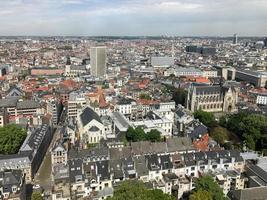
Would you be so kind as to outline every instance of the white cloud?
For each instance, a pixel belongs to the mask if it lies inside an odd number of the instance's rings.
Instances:
[[[234,30],[243,34],[247,34],[262,35],[266,33],[267,5],[267,0],[0,0],[0,14],[1,18],[0,23],[0,35],[13,34],[34,33],[38,34],[42,33],[47,35],[52,34],[99,34],[103,35],[112,34],[121,35],[128,34],[132,35],[145,34],[155,35],[169,33],[169,34],[192,35],[215,35],[228,34]],[[252,29],[247,27],[253,25]]]

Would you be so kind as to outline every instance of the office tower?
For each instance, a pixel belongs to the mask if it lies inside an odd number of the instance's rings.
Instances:
[[[265,38],[264,41],[264,47],[267,48],[267,38]]]
[[[100,47],[91,47],[90,52],[91,75],[92,75],[96,77],[104,77],[106,74],[106,47],[102,47],[104,46]]]
[[[237,44],[238,43],[238,39],[237,34],[234,34],[233,39],[233,44]]]

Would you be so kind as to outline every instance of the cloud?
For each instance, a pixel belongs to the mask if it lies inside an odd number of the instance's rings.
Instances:
[[[164,34],[177,35],[230,35],[234,32],[244,35],[264,35],[267,31],[266,21],[267,15],[267,1],[263,0],[7,0],[0,0],[0,35],[103,35],[160,35]]]

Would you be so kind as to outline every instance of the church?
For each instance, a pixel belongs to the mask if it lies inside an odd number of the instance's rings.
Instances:
[[[222,112],[231,113],[237,111],[236,105],[238,98],[238,89],[230,84],[224,84],[223,86],[219,85],[194,85],[192,84],[188,90],[188,93],[186,103],[186,108],[193,112],[194,112],[201,109],[202,110],[208,112]]]

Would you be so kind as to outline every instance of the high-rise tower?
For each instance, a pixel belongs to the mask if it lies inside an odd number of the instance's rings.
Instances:
[[[233,39],[233,44],[237,44],[238,42],[238,38],[237,34],[234,34]]]
[[[90,50],[90,57],[91,71],[91,75],[95,76],[96,77],[104,77],[106,74],[106,47],[102,46],[100,47],[91,47]]]

